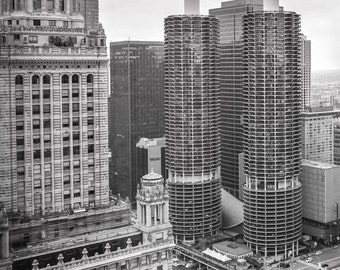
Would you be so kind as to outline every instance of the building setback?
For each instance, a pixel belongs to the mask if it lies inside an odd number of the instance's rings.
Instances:
[[[170,203],[170,218],[176,242],[192,242],[203,236],[214,235],[221,225],[221,188],[220,165],[219,102],[219,87],[217,69],[219,59],[218,54],[218,20],[211,16],[189,15],[177,15],[165,18],[165,115],[166,137],[166,167],[169,176],[167,182],[169,187]]]
[[[249,246],[254,250],[268,256],[282,253],[287,257],[290,250],[293,254],[298,254],[298,241],[301,237],[302,189],[298,178],[300,173],[301,155],[301,131],[300,127],[301,119],[301,111],[300,16],[293,12],[273,11],[247,13],[243,18],[243,60],[245,71],[243,88],[244,108],[243,116],[244,138],[244,171],[246,179],[243,196],[244,202],[244,236]]]
[[[109,145],[112,155],[112,159],[110,165],[110,187],[114,194],[120,193],[124,197],[129,197],[133,201],[135,200],[136,188],[139,181],[143,174],[137,176],[137,166],[138,160],[136,144],[142,137],[153,138],[164,137],[164,44],[160,42],[134,41],[110,42],[111,87],[110,108],[110,124]]]

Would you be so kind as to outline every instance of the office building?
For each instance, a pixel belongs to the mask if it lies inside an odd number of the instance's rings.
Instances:
[[[219,71],[220,75],[221,123],[220,127],[221,133],[221,168],[222,186],[229,192],[237,198],[240,196],[239,191],[239,154],[243,151],[242,147],[243,139],[242,116],[243,107],[242,102],[243,73],[242,50],[243,43],[242,38],[242,17],[249,11],[260,11],[264,9],[264,0],[251,1],[249,0],[236,0],[234,1],[222,2],[221,7],[209,11],[209,14],[214,16],[219,19],[220,27],[219,45],[220,47],[220,58]]]
[[[119,193],[124,197],[129,197],[134,203],[137,185],[140,178],[136,176],[137,164],[137,151],[136,144],[142,137],[151,138],[158,138],[164,136],[164,48],[163,42],[135,41],[110,42],[111,73],[110,122],[109,146],[112,154],[112,179],[110,179],[110,187],[114,193]]]
[[[302,83],[302,111],[306,111],[311,105],[311,41],[307,39],[307,37],[303,35],[301,35],[301,61]]]
[[[326,163],[333,164],[334,160],[334,117],[337,111],[331,110],[313,110],[311,107],[308,112],[306,111],[302,113],[302,158],[307,160],[314,161],[322,162]]]
[[[334,146],[333,144],[334,150],[334,164],[339,165],[340,165],[340,123],[339,119],[336,119],[334,125]]]
[[[191,15],[170,15],[165,20],[165,109],[166,143],[166,167],[168,175],[167,183],[169,187],[170,203],[170,220],[173,227],[176,242],[193,242],[203,236],[215,234],[221,225],[221,189],[220,166],[219,103],[219,84],[217,68],[219,62],[218,51],[218,20],[211,16]]]
[[[332,244],[339,243],[340,237],[340,213],[339,209],[340,199],[340,183],[339,181],[340,167],[332,164],[307,160],[303,160],[302,165],[302,171],[300,177],[300,179],[303,185],[303,212],[303,233],[317,238],[322,239],[325,244]]]
[[[90,33],[94,32],[98,29],[99,21],[99,0],[79,0],[80,12],[83,15],[85,23],[85,27]]]
[[[302,223],[301,219],[302,209],[301,199],[302,188],[298,178],[300,173],[301,165],[301,111],[300,16],[293,12],[272,11],[246,13],[243,18],[243,47],[244,79],[243,88],[244,108],[243,117],[244,139],[244,172],[246,179],[243,192],[244,208],[244,237],[249,247],[265,256],[276,256],[281,253],[287,257],[289,253],[294,255],[298,254],[298,241],[301,236]]]
[[[165,166],[165,137],[161,138],[150,139],[146,138],[141,138],[136,145],[137,149],[137,175],[144,175],[153,170],[156,173],[161,175],[165,178],[167,178]]]

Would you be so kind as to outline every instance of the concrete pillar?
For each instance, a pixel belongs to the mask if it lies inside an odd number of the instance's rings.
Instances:
[[[163,224],[164,223],[163,218],[163,205],[165,204],[162,204],[157,207],[159,207],[159,211],[160,217],[159,216],[160,222],[160,224]]]
[[[2,235],[0,235],[1,240],[1,244],[2,250],[0,250],[0,257],[5,259],[9,258],[9,231],[8,229],[4,231],[3,231]]]
[[[27,4],[26,9],[27,13],[33,13],[33,0],[27,0]]]
[[[164,218],[163,216],[164,222],[165,224],[169,223],[169,204],[167,200],[166,203],[165,201],[163,208],[164,206]]]
[[[137,202],[137,224],[142,224],[142,217],[143,215],[141,206],[139,202]]]

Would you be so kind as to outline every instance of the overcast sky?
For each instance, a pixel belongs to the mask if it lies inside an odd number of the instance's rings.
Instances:
[[[184,0],[99,0],[100,4],[100,20],[103,24],[106,32],[108,42],[113,41],[120,41],[129,39],[134,40],[163,41],[163,22],[164,18],[170,15],[183,14]],[[302,15],[302,31],[312,42],[312,70],[340,69],[340,0],[280,0],[280,4],[285,10],[294,11]],[[201,0],[201,14],[208,14],[208,9],[220,7],[222,0]]]

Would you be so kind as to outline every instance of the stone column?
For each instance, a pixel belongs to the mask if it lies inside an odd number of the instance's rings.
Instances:
[[[71,11],[70,13],[71,9],[71,1],[69,0],[65,0],[64,4],[65,6],[65,13],[68,15],[70,15]]]
[[[46,1],[47,0],[41,0],[41,11],[43,12],[47,12]]]
[[[149,227],[151,226],[151,207],[148,203],[148,205],[146,205],[146,226]]]
[[[142,214],[142,208],[139,202],[137,200],[137,224],[143,224],[142,221],[143,212]]]
[[[33,0],[27,0],[27,4],[26,9],[27,13],[33,13]]]
[[[54,0],[54,10],[59,12],[60,11],[59,8],[60,10],[59,5],[59,0]]]
[[[160,224],[163,224],[163,204],[159,204],[161,205],[158,205],[159,209],[159,214]]]
[[[9,231],[8,229],[4,231],[3,232],[1,237],[0,235],[1,239],[2,249],[1,252],[0,250],[2,258],[6,259],[9,258]]]

